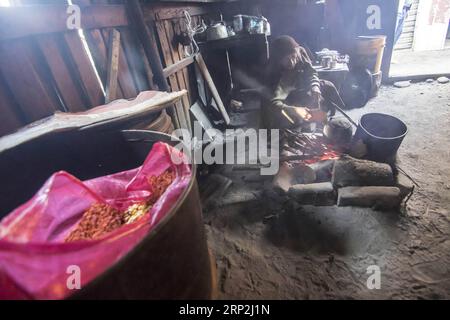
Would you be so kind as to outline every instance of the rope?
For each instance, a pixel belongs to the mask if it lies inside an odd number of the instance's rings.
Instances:
[[[184,48],[185,53],[186,57],[188,57],[197,54],[200,50],[200,49],[195,39],[195,35],[202,33],[206,31],[206,26],[202,19],[202,24],[194,25],[193,24],[192,18],[188,11],[184,10],[183,12],[186,20],[185,27],[186,25],[187,34],[189,37],[191,42],[190,46]]]

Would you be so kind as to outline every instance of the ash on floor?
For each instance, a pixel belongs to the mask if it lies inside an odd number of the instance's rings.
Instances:
[[[423,82],[404,88],[383,87],[378,96],[362,109],[350,111],[350,115],[355,119],[367,112],[380,112],[394,115],[405,121],[410,130],[399,152],[398,160],[402,168],[415,178],[420,186],[401,212],[378,212],[370,209],[326,207],[299,207],[286,199],[274,199],[261,192],[264,181],[246,181],[246,175],[239,171],[227,171],[234,183],[223,198],[230,198],[233,193],[241,196],[245,193],[255,195],[243,201],[230,202],[205,210],[204,214],[209,244],[216,256],[220,294],[219,298],[228,299],[450,299],[450,89],[450,84],[427,83]],[[374,265],[381,270],[381,288],[370,290],[367,286],[368,275],[367,268]]]

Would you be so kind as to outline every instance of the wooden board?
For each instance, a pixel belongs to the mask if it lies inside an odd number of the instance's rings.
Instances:
[[[120,46],[119,63],[119,68],[118,79],[120,87],[122,91],[122,96],[118,96],[118,98],[125,98],[127,99],[136,97],[138,92],[135,87],[134,80],[130,72],[127,60],[122,45]],[[110,30],[106,29],[101,30],[105,43],[109,43],[109,31]]]
[[[107,46],[103,38],[101,30],[95,29],[91,30],[85,32],[86,40],[90,49],[96,68],[99,74],[101,80],[104,85],[106,85],[107,71]]]
[[[210,7],[200,5],[190,4],[179,4],[175,3],[171,4],[163,4],[160,3],[156,4],[144,4],[143,8],[145,16],[156,21],[161,20],[176,19],[184,17],[184,11],[187,11],[191,16],[204,15],[210,13]]]
[[[2,125],[0,135],[27,123],[47,117],[57,111],[68,111],[73,112],[82,111],[105,103],[104,89],[107,82],[108,30],[116,26],[121,33],[122,40],[119,52],[117,98],[135,98],[140,91],[157,88],[153,82],[153,73],[141,42],[129,28],[124,4],[110,5],[122,1],[94,0],[73,0],[74,4],[80,5],[82,12],[82,26],[86,42],[81,37],[78,31],[67,31],[66,20],[67,20],[66,5],[55,5],[55,0],[21,0],[19,4],[28,5],[22,7],[0,8],[0,59],[8,62],[0,64],[0,78],[4,77],[4,84],[0,83],[0,111],[3,119],[8,119],[8,125]],[[169,22],[170,30],[164,32],[169,54],[173,63],[184,59],[182,48],[171,43],[174,35],[180,27]],[[182,69],[171,77],[170,81],[173,92],[190,88],[190,79],[188,69]],[[185,95],[178,108],[179,116],[184,127],[190,127],[190,121],[188,121],[190,101]],[[95,65],[91,64],[90,54]]]
[[[89,102],[83,94],[78,81],[73,76],[69,66],[66,63],[65,59],[67,59],[66,51],[62,48],[64,39],[61,35],[53,34],[49,34],[45,35],[36,36],[36,40],[40,49],[48,64],[55,83],[66,110],[70,112],[84,111],[89,104]]]
[[[193,63],[195,62],[194,57],[195,56],[190,56],[181,60],[176,63],[164,68],[163,73],[164,71],[164,76],[168,78],[169,77],[178,72],[184,69],[185,69]]]
[[[182,75],[183,86],[188,92],[188,96],[187,96],[190,107],[194,102],[191,98],[190,94],[191,90],[190,89],[190,84],[188,71],[187,67],[180,70]],[[179,44],[175,44],[175,58],[176,62],[182,61],[186,56],[185,51],[183,46]],[[183,24],[184,20],[180,19],[176,21],[173,21],[172,23],[174,34],[174,35],[178,35],[185,31],[185,27],[182,27],[182,22]]]
[[[67,32],[67,21],[68,17],[67,10],[67,5],[46,5],[44,6],[28,6],[6,7],[0,7],[0,40],[13,39],[31,35],[60,32]],[[128,25],[125,7],[122,5],[94,5],[83,7],[81,11],[81,28],[85,30],[109,27],[116,27]]]
[[[147,74],[149,70],[146,69],[145,61],[148,67],[148,62],[145,56],[142,46],[139,42],[135,35],[127,28],[122,28],[120,29],[122,36],[122,43],[123,49],[127,58],[129,69],[133,78],[136,88],[139,92],[147,90],[152,87],[150,85],[153,76],[150,70],[150,75]]]
[[[165,62],[166,65],[171,65],[174,63],[172,58],[170,42],[166,34],[165,30],[165,26],[164,22],[160,22],[156,24],[156,30],[157,30],[162,49]],[[179,122],[180,127],[186,128],[186,123],[184,113],[184,109],[182,103],[178,103],[175,109]],[[168,81],[172,91],[179,91],[180,89],[179,84],[175,75],[169,77]]]
[[[108,56],[107,74],[106,89],[106,93],[105,102],[108,103],[115,100],[117,96],[118,79],[119,65],[120,43],[120,32],[115,29],[111,29],[109,37]]]
[[[25,124],[20,115],[17,113],[18,109],[17,105],[14,101],[11,94],[8,89],[4,81],[0,75],[0,116],[1,120],[0,131],[0,136],[2,136],[13,132]]]
[[[104,103],[104,94],[101,86],[94,69],[85,50],[82,42],[78,34],[79,33],[74,31],[63,34],[72,58],[75,64],[76,68],[73,72],[78,72],[83,88],[84,93],[89,98],[90,107],[101,105]]]
[[[165,20],[156,22],[156,31],[157,31],[161,46],[162,55],[166,68],[176,64],[185,59],[183,47],[174,42],[175,35],[181,32],[180,20]],[[177,72],[170,74],[168,80],[172,90],[177,90],[186,89],[189,93],[189,95],[183,98],[181,105],[189,129],[191,129],[191,119],[189,110],[191,105],[190,97],[191,87],[190,74],[186,68],[182,68]]]
[[[149,88],[153,90],[158,90],[158,87],[155,82],[153,72],[150,65],[145,53],[145,51],[142,45],[140,45],[139,52],[142,59],[147,80],[149,84]]]
[[[203,58],[201,54],[196,55],[196,59],[198,66],[213,97],[219,109],[226,124],[230,124],[230,119],[228,114],[217,90]]]
[[[48,77],[43,69],[42,61],[39,60],[34,49],[33,42],[29,39],[19,39],[21,40],[6,41],[0,42],[0,60],[5,62],[0,64],[0,71],[12,94],[19,107],[25,116],[25,120],[29,122],[44,118],[52,114],[58,110],[63,110],[54,90],[49,82],[47,81]]]
[[[166,20],[162,22],[164,25],[164,29],[167,39],[167,46],[168,44],[167,52],[170,57],[167,61],[171,61],[171,64],[174,64],[183,59],[180,57],[178,49],[178,44],[174,43],[175,32],[174,31],[174,24],[177,22],[173,21]],[[178,72],[174,75],[178,84],[178,89],[188,89],[185,82],[184,75],[182,72]],[[183,105],[191,105],[189,99],[186,95],[183,99]]]

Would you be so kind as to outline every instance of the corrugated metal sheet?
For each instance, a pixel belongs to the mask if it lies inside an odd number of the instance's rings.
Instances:
[[[403,31],[394,49],[395,50],[400,50],[411,49],[413,44],[415,27],[417,15],[419,0],[414,0],[405,23],[404,21]]]

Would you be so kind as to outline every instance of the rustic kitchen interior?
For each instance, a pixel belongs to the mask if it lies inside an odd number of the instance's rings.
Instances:
[[[398,23],[399,1],[363,0],[193,0],[189,1],[89,0],[1,0],[0,5],[0,249],[0,299],[48,300],[73,299],[282,300],[331,299],[450,299],[450,75],[445,72],[396,80],[389,77]],[[285,93],[282,78],[302,63],[301,79],[307,78],[307,91]],[[294,51],[295,68],[282,70],[282,50]],[[449,0],[436,0],[443,13],[447,29],[450,15]]]

